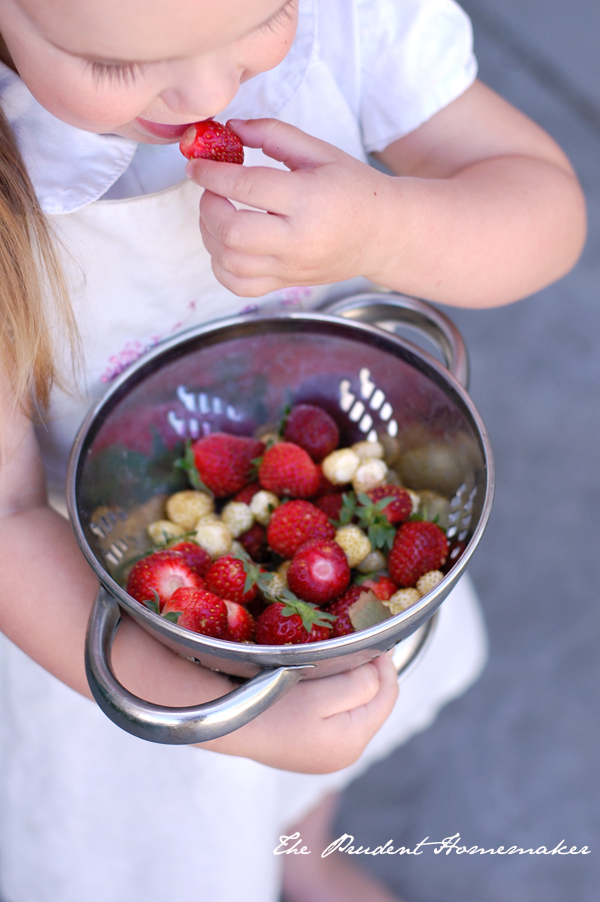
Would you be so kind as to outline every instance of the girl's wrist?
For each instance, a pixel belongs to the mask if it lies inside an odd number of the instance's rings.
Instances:
[[[423,216],[419,206],[423,186],[415,183],[424,181],[418,179],[386,175],[381,199],[374,200],[373,206],[366,230],[370,247],[370,259],[367,269],[363,274],[373,282],[395,290],[408,291],[408,287],[414,280],[412,274],[418,259],[418,249],[422,242],[421,235],[425,230],[422,222]]]

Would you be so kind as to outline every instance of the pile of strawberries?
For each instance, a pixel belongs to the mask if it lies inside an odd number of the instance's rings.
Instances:
[[[256,439],[215,432],[188,445],[185,457],[175,464],[187,471],[192,488],[174,494],[166,501],[166,517],[147,527],[156,548],[132,566],[126,584],[127,593],[159,615],[201,634],[232,641],[270,645],[307,643],[341,636],[371,626],[405,609],[433,589],[442,578],[450,549],[443,527],[423,517],[419,494],[401,486],[396,474],[385,461],[386,453],[383,443],[363,441],[348,448],[339,448],[339,427],[324,409],[303,403],[287,410],[279,430]]]

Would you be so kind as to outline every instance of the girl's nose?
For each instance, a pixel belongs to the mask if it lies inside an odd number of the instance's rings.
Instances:
[[[240,85],[240,73],[234,65],[224,62],[211,64],[204,61],[200,63],[189,63],[174,67],[172,84],[161,92],[160,96],[164,104],[174,113],[190,120],[207,118],[218,114],[224,110],[236,95]]]

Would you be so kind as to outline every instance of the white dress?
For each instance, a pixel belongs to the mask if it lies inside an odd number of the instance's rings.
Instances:
[[[477,678],[485,658],[485,639],[475,595],[465,578],[444,604],[436,635],[420,663],[406,678],[395,710],[356,765],[334,775],[312,776],[276,771],[252,761],[184,747],[168,747],[142,742],[116,728],[95,705],[61,684],[0,635],[0,898],[5,902],[172,902],[192,896],[214,902],[271,902],[278,898],[280,858],[271,854],[285,825],[307,812],[325,793],[342,787],[368,766],[432,721],[441,706],[460,693]],[[246,304],[215,282],[197,227],[199,187],[183,179],[183,160],[176,147],[150,147],[113,136],[91,135],[61,123],[40,107],[14,73],[1,68],[0,92],[43,208],[60,236],[85,350],[86,368],[79,399],[54,392],[49,418],[39,434],[49,483],[54,492],[62,489],[69,447],[88,406],[116,375],[158,341],[188,327],[243,310]],[[246,83],[222,118],[274,115],[338,146],[360,159],[410,131],[469,87],[475,75],[469,22],[451,0],[302,0],[298,33],[289,55],[278,68]],[[260,302],[285,307],[314,307],[328,296],[345,293],[357,285],[277,291]],[[247,164],[276,165],[257,152],[249,152]]]

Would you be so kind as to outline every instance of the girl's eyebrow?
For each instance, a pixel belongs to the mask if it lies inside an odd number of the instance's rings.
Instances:
[[[92,56],[74,53],[56,43],[49,41],[52,46],[71,57],[97,63],[111,65],[132,66],[147,66],[157,62],[171,62],[179,59],[179,56],[158,61],[146,60],[132,60],[113,57]],[[291,0],[285,0],[277,10],[263,21],[254,26],[241,37],[263,28],[268,27],[269,23],[278,17],[286,7],[290,5]]]

